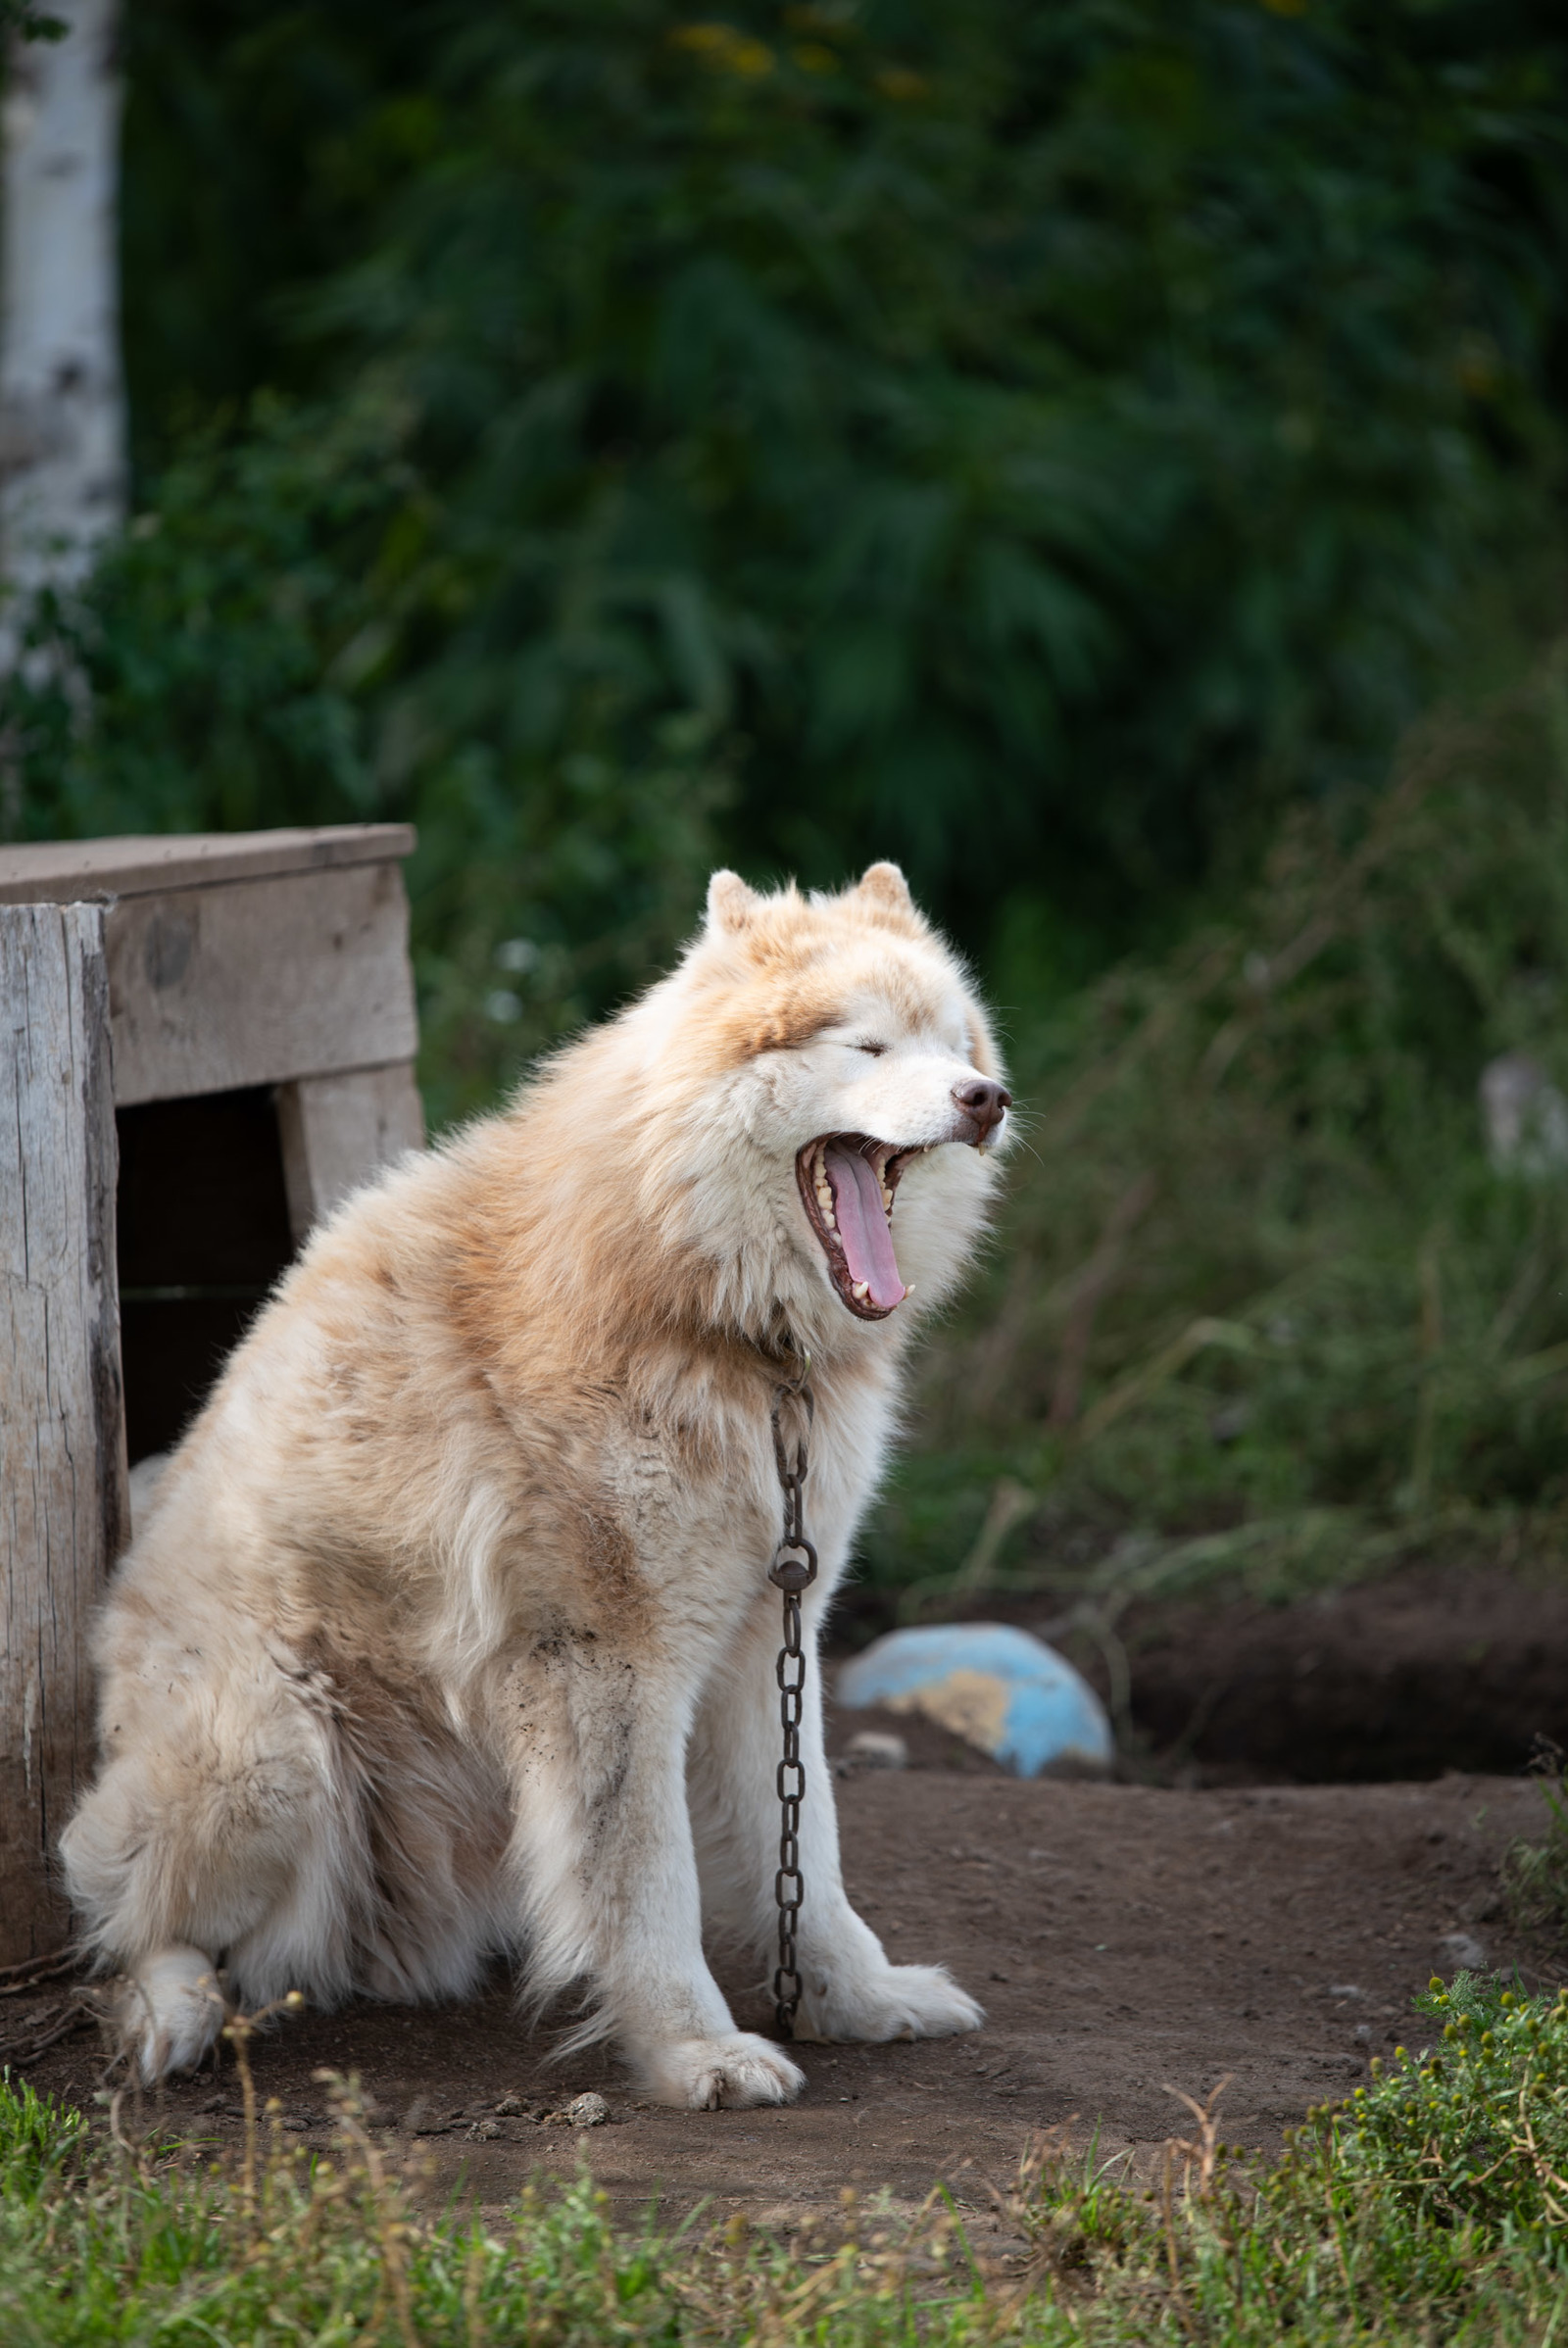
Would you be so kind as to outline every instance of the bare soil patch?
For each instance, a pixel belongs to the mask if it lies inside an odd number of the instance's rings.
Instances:
[[[325,2149],[330,2128],[317,2068],[358,2072],[398,2147],[427,2164],[432,2191],[462,2183],[489,2206],[505,2202],[535,2170],[568,2170],[577,2156],[573,2127],[551,2117],[589,2087],[607,2098],[612,2118],[585,2140],[595,2174],[619,2204],[684,2211],[700,2199],[778,2220],[835,2208],[845,2186],[913,2202],[946,2177],[964,2201],[985,2204],[985,2178],[1004,2181],[1033,2131],[1064,2125],[1110,2147],[1159,2143],[1185,2116],[1166,2086],[1203,2095],[1229,2074],[1222,2109],[1227,2138],[1268,2149],[1309,2104],[1347,2092],[1374,2055],[1426,2030],[1408,2003],[1435,1968],[1529,1962],[1496,1909],[1496,1863],[1507,1842],[1538,1826],[1540,1799],[1528,1783],[1452,1775],[1427,1784],[1200,1788],[1017,1782],[983,1765],[847,1775],[837,1785],[850,1888],[895,1955],[947,1961],[989,2010],[981,2034],[934,2043],[801,2048],[808,2092],[790,2110],[685,2115],[646,2106],[605,2053],[552,2065],[550,2030],[521,2028],[503,1981],[471,2005],[416,2011],[367,2006],[282,2025],[255,2048],[258,2091],[278,2100],[287,2139]],[[223,2147],[239,2140],[239,2100],[230,2057],[220,2069],[170,2086],[154,2116],[170,2132]],[[101,2076],[94,2038],[84,2032],[47,2052],[28,2074],[38,2086],[88,2103]],[[764,1997],[724,1973],[744,2023],[767,2028]],[[5,2034],[25,2024],[27,2000],[9,2000]]]
[[[1172,1764],[1315,1783],[1436,1776],[1446,1767],[1504,1773],[1527,1764],[1538,1736],[1568,1744],[1568,1590],[1531,1586],[1504,1573],[1425,1568],[1286,1605],[1183,1606],[1133,1618],[1127,1625],[1133,1718],[1149,1748]]]

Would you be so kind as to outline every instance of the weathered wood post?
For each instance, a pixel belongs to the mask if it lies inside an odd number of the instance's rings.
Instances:
[[[0,905],[0,1964],[51,1953],[68,1937],[70,1918],[53,1867],[53,1843],[93,1765],[93,1687],[86,1643],[92,1610],[129,1531],[115,1232],[117,1152],[103,907],[73,903]]]

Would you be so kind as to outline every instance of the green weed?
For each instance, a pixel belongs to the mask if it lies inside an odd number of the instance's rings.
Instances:
[[[1501,1873],[1505,1900],[1515,1925],[1526,1932],[1544,1932],[1559,1939],[1568,1934],[1568,1760],[1558,1748],[1543,1738],[1537,1751],[1536,1776],[1546,1813],[1543,1837],[1538,1843],[1521,1837],[1505,1852]]]

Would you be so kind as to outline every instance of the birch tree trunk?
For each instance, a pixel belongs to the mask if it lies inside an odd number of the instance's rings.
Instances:
[[[121,91],[116,46],[117,0],[50,0],[50,13],[67,24],[65,37],[51,41],[11,38],[3,114],[3,246],[0,250],[0,582],[17,591],[8,631],[0,618],[0,668],[11,663],[27,598],[41,586],[71,587],[86,573],[97,542],[122,520],[125,494],[124,413],[119,335],[117,222]]]

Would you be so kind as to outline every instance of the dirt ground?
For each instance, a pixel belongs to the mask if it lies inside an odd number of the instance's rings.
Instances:
[[[589,2087],[606,2097],[612,2117],[585,2139],[597,2177],[627,2213],[655,2198],[673,2215],[702,2199],[778,2222],[835,2208],[845,2185],[910,2204],[943,2177],[969,2203],[1008,2177],[1032,2131],[1068,2122],[1111,2147],[1159,2143],[1186,2118],[1168,2086],[1201,2096],[1230,2075],[1221,2108],[1227,2139],[1269,2149],[1311,2103],[1346,2092],[1377,2052],[1425,2037],[1408,2000],[1435,1968],[1528,1962],[1499,1918],[1495,1865],[1509,1839],[1538,1828],[1541,1798],[1528,1782],[1449,1775],[1432,1783],[1199,1788],[1016,1782],[981,1764],[951,1768],[952,1745],[935,1731],[914,1739],[914,1767],[843,1776],[837,1785],[850,1890],[896,1956],[946,1961],[988,2009],[982,2033],[933,2043],[800,2048],[809,2087],[792,2109],[691,2115],[648,2107],[604,2052],[552,2066],[549,2030],[523,2030],[502,1982],[470,2006],[412,2011],[368,2007],[283,2024],[254,2053],[259,2092],[278,2098],[291,2139],[325,2148],[330,2126],[317,2068],[358,2072],[396,2143],[426,2163],[431,2190],[462,2182],[488,2206],[503,2204],[534,2170],[568,2171],[576,2158],[573,2127],[552,2116]],[[239,2100],[231,2060],[168,2088],[161,2125],[221,2147],[239,2139]],[[61,2042],[30,2067],[37,2086],[89,2104],[102,2061],[90,2030]],[[719,1966],[743,2024],[766,2028],[765,2001]],[[0,2017],[6,2037],[26,2024],[28,2001],[11,1999]]]

